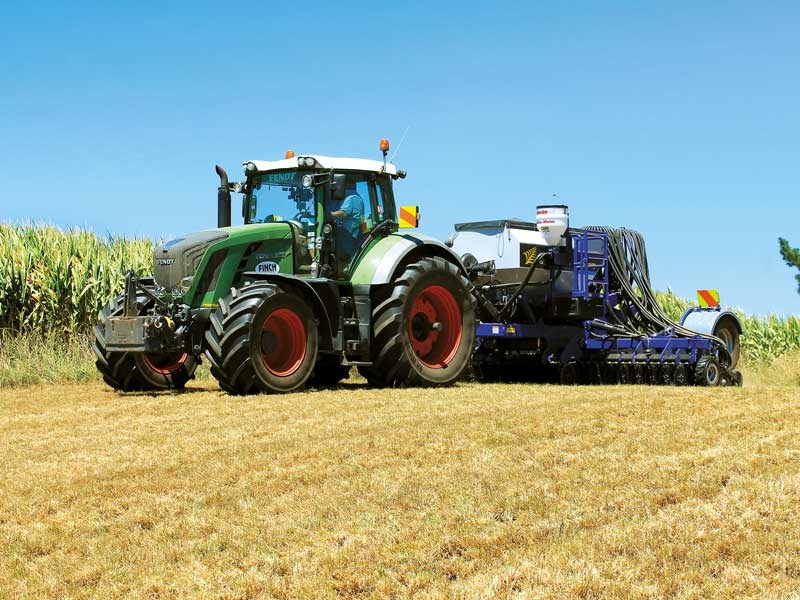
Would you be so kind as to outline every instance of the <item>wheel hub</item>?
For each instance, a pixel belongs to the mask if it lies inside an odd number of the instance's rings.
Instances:
[[[179,370],[184,364],[188,356],[188,353],[172,353],[166,354],[144,353],[144,362],[154,371],[163,375],[169,375]]]
[[[419,359],[430,368],[445,368],[452,359],[458,349],[462,334],[462,317],[460,308],[452,293],[443,286],[432,285],[423,289],[412,302],[409,321],[409,336],[412,348]]]
[[[297,371],[306,355],[306,331],[302,320],[294,311],[287,308],[282,308],[272,312],[264,321],[259,342],[259,350],[261,358],[266,368],[274,375],[280,377],[288,376]]]
[[[414,308],[418,310],[413,316],[411,325],[412,331],[412,338],[416,341],[415,351],[424,356],[431,352],[434,344],[438,339],[441,328],[441,323],[435,322],[436,312],[429,300],[421,299],[419,303]],[[435,325],[439,325],[438,329]]]
[[[276,337],[273,331],[266,330],[262,332],[261,341],[261,351],[263,355],[269,355],[276,350]]]

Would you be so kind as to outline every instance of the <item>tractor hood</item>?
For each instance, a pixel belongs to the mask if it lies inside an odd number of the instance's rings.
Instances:
[[[213,243],[228,238],[228,231],[218,229],[189,234],[169,241],[156,248],[154,256],[153,274],[158,285],[170,290],[178,286],[183,278],[194,274],[205,252]]]
[[[154,255],[153,272],[157,285],[171,291],[178,287],[184,278],[196,275],[198,269],[206,252],[213,246],[219,244],[226,246],[248,245],[259,240],[292,239],[291,230],[288,223],[277,223],[255,224],[202,231],[185,235],[167,242],[156,248]]]

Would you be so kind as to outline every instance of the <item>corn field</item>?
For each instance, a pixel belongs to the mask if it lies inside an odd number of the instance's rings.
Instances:
[[[126,271],[133,268],[141,274],[152,272],[153,242],[143,239],[127,239],[115,236],[100,237],[91,232],[74,229],[65,231],[46,225],[0,225],[0,328],[22,333],[44,333],[71,334],[89,331],[96,319],[97,312],[122,288]]]
[[[129,239],[110,235],[102,238],[93,233],[76,229],[64,231],[51,226],[37,225],[0,225],[0,329],[23,333],[71,334],[89,332],[99,310],[122,288],[126,271],[133,268],[143,275],[151,273],[153,242],[145,239]],[[742,339],[743,353],[748,361],[763,362],[792,351],[800,351],[800,320],[796,317],[756,317],[736,311],[747,334]],[[658,293],[659,300],[672,320],[678,320],[690,302],[670,292]]]

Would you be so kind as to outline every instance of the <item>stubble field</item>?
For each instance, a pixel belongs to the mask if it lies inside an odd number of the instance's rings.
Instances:
[[[98,383],[34,386],[0,391],[0,598],[33,597],[468,597],[790,597],[800,589],[800,393],[797,388],[767,386],[717,389],[460,384],[445,390],[372,390],[356,382],[331,391],[239,398],[223,395],[206,379],[184,394],[117,395]]]

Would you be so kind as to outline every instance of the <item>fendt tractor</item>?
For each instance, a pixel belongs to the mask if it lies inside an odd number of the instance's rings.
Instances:
[[[565,383],[650,383],[684,385],[742,385],[742,375],[736,370],[742,326],[735,316],[717,306],[689,308],[678,323],[670,322],[652,292],[643,238],[634,231],[603,227],[571,228],[566,205],[539,205],[536,221],[502,220],[458,224],[447,243],[419,234],[399,231],[419,225],[418,207],[396,207],[393,182],[407,175],[386,159],[389,143],[381,139],[383,161],[287,153],[285,160],[244,162],[244,181],[231,183],[219,166],[218,229],[187,235],[156,248],[152,278],[128,272],[123,293],[102,310],[95,330],[97,365],[107,383],[118,390],[183,388],[204,355],[221,388],[231,393],[288,392],[304,385],[329,386],[342,381],[354,365],[373,387],[447,385],[458,379],[469,364],[478,381],[533,380]],[[243,226],[231,227],[231,192],[242,194]]]
[[[203,355],[221,388],[231,393],[288,392],[306,384],[331,386],[347,376],[354,365],[373,386],[449,384],[458,378],[469,363],[475,340],[474,297],[459,257],[441,242],[420,234],[399,233],[400,226],[417,227],[417,207],[403,207],[398,215],[392,182],[407,175],[385,159],[390,143],[381,139],[383,161],[287,153],[285,160],[244,162],[244,182],[229,182],[226,172],[218,165],[218,229],[191,234],[168,242],[155,249],[152,279],[128,272],[123,292],[102,311],[95,332],[97,366],[108,384],[118,390],[182,388],[192,376]],[[241,193],[243,226],[231,227],[231,192]]]

